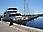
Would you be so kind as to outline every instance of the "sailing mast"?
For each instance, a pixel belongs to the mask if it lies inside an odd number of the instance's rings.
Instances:
[[[24,0],[24,16],[25,14],[25,4],[26,0]]]
[[[26,6],[27,4],[26,8],[27,6],[27,14],[30,15],[29,5],[28,4],[28,0]],[[29,12],[29,13],[28,14],[28,12]]]

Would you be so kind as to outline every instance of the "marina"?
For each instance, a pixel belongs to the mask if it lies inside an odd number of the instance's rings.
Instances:
[[[15,30],[15,32],[17,31],[17,32],[20,32],[20,31],[24,32],[25,31],[25,32],[30,32],[31,31],[31,32],[34,32],[35,31],[36,32],[36,31],[39,32],[40,31],[40,32],[43,32],[42,28],[43,29],[43,23],[37,20],[37,17],[39,19],[39,17],[43,17],[43,14],[36,14],[36,15],[21,15],[22,14],[17,12],[17,8],[14,7],[11,7],[6,10],[6,12],[4,12],[4,16],[0,18],[0,21],[5,23],[8,22],[7,25],[9,25],[10,26],[11,25],[12,28],[11,28],[13,32],[13,29],[15,29],[16,28],[17,30]],[[36,19],[37,21],[33,20]],[[40,25],[40,23],[42,23],[42,24]],[[35,22],[36,24],[34,25]],[[36,25],[38,25],[37,27]],[[11,24],[11,23],[13,23]],[[16,27],[14,28],[14,27]],[[43,20],[42,20],[43,21]],[[16,23],[16,24],[15,24]],[[41,25],[42,25],[42,26]],[[13,27],[12,26],[13,26]],[[13,28],[13,29],[12,29]],[[25,30],[26,29],[26,30]],[[19,30],[19,31],[18,31]]]
[[[6,1],[1,0],[0,3],[0,32],[43,32],[43,0],[4,0]]]
[[[36,19],[41,16],[43,16],[43,14],[31,15],[20,15],[22,14],[17,12],[17,8],[15,7],[11,7],[7,9],[5,13],[4,11],[4,15],[2,20],[10,22],[11,21],[18,24],[26,25],[26,22],[29,21]]]

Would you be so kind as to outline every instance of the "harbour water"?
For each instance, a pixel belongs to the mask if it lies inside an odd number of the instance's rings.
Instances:
[[[38,17],[38,18],[31,21],[28,21],[26,24],[26,26],[35,27],[36,28],[43,29],[43,17]]]

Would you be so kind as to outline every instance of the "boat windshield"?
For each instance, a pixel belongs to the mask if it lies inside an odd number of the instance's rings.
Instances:
[[[10,8],[7,10],[17,10],[17,8]]]
[[[14,12],[18,12],[16,11],[7,11],[11,13],[12,12],[13,13]]]
[[[21,16],[21,14],[10,14],[9,17],[14,16]]]

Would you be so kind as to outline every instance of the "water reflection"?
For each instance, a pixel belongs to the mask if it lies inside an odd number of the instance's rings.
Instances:
[[[30,21],[26,23],[26,27],[27,26],[38,28],[43,29],[43,17],[39,17],[39,18],[33,21]]]

